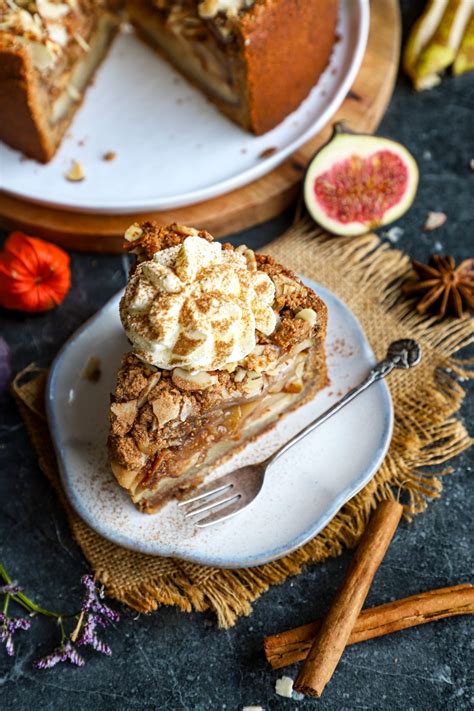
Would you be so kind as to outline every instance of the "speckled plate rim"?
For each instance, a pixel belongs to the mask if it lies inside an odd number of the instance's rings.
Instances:
[[[63,362],[81,334],[93,324],[105,310],[118,300],[120,294],[116,294],[95,314],[91,317],[71,336],[58,353],[51,366],[47,380],[45,396],[46,412],[62,484],[66,495],[71,505],[84,522],[104,538],[125,548],[149,555],[180,558],[198,564],[221,568],[233,569],[263,565],[288,555],[302,546],[324,529],[344,505],[368,484],[379,468],[388,450],[393,430],[394,417],[392,401],[389,389],[384,381],[379,381],[370,387],[379,390],[381,397],[381,411],[378,415],[384,418],[381,437],[368,466],[361,471],[360,477],[342,490],[323,514],[316,518],[312,526],[285,544],[258,555],[231,560],[205,554],[207,553],[185,555],[169,546],[161,546],[159,550],[149,542],[130,538],[127,534],[112,532],[92,515],[77,496],[67,471],[65,449],[62,443],[61,429],[55,410],[55,394],[58,372]],[[359,322],[347,305],[331,292],[315,282],[302,277],[303,281],[317,292],[330,307],[331,300],[337,303],[354,330],[361,353],[371,363],[375,363],[375,357]]]

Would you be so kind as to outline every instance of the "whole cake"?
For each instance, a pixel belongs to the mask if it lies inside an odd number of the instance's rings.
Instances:
[[[53,156],[97,68],[101,62],[124,17],[128,17],[139,34],[207,95],[224,114],[247,130],[259,135],[276,126],[302,102],[326,66],[334,43],[338,0],[0,0],[0,139],[31,157],[46,163]]]
[[[268,256],[257,254],[243,246],[237,248],[214,241],[208,233],[174,224],[163,228],[153,223],[132,226],[126,233],[127,248],[137,255],[120,308],[121,320],[133,349],[123,357],[110,407],[109,458],[115,477],[142,512],[153,513],[171,497],[200,483],[211,465],[217,465],[254,437],[274,426],[282,415],[303,404],[327,384],[325,349],[327,310],[322,300],[293,274]]]

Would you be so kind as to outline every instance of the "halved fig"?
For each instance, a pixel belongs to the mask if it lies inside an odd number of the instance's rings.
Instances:
[[[405,213],[413,202],[417,189],[419,174],[416,162],[408,150],[398,143],[389,139],[370,135],[350,133],[340,124],[336,124],[332,138],[313,158],[307,170],[304,182],[304,196],[307,209],[315,221],[334,234],[352,236],[364,234],[377,227],[391,223]]]

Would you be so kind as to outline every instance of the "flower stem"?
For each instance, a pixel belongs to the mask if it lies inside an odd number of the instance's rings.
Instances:
[[[80,614],[75,628],[71,635],[71,639],[74,644],[77,640],[77,638],[81,629],[84,618],[85,613],[83,609]]]
[[[8,595],[7,597],[12,599],[30,613],[40,614],[44,616],[56,618],[56,619],[60,618],[75,617],[77,613],[66,615],[48,610],[38,605],[20,591],[12,595]],[[2,563],[0,561],[0,575],[6,584],[11,584],[12,580]]]

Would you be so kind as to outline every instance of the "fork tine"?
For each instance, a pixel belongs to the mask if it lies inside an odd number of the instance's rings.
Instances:
[[[228,474],[204,486],[199,487],[194,495],[184,498],[178,502],[178,507],[182,507],[209,496],[223,492],[235,484]]]
[[[208,516],[200,520],[195,523],[196,527],[203,528],[213,525],[230,518],[247,506],[249,502],[243,502],[241,497],[238,497],[236,501],[212,513]]]
[[[188,518],[201,514],[233,501],[237,498],[235,497],[241,498],[240,494],[230,493],[229,495],[222,497],[213,498],[209,501],[207,501],[188,511],[185,511],[185,517]]]

